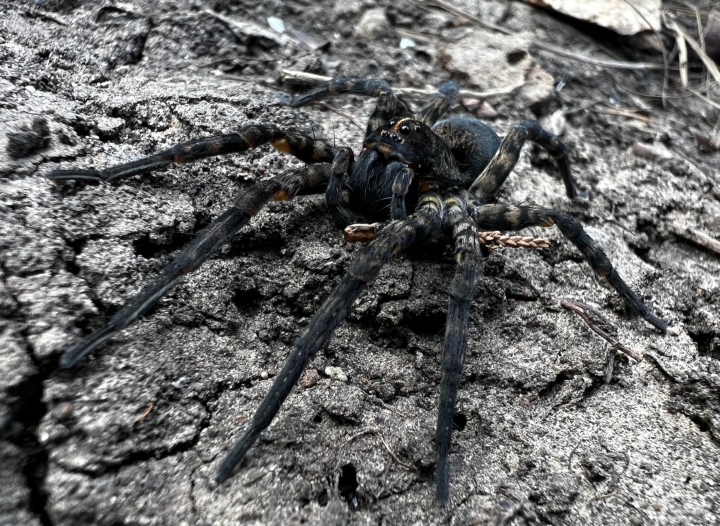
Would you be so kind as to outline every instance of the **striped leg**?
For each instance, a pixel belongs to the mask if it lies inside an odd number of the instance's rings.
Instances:
[[[532,226],[549,227],[555,224],[564,236],[575,245],[586,258],[593,270],[610,284],[624,300],[631,310],[664,333],[667,328],[666,323],[655,315],[649,309],[621,278],[605,253],[584,230],[581,223],[566,213],[536,206],[521,206],[483,205],[472,208],[472,216],[479,228],[494,230],[517,230]]]
[[[414,175],[413,170],[407,166],[399,163],[393,163],[391,168],[387,167],[387,176],[393,176],[393,194],[391,199],[390,216],[393,220],[402,219],[406,218],[406,203],[405,205],[406,196],[410,188]],[[399,170],[392,170],[397,167],[399,167]]]
[[[354,302],[368,283],[375,279],[384,265],[397,253],[433,234],[440,229],[443,213],[441,198],[434,194],[426,194],[421,199],[414,214],[404,220],[390,223],[351,265],[347,273],[333,291],[330,296],[315,314],[276,378],[270,390],[260,405],[245,432],[221,463],[216,474],[216,481],[220,483],[228,479],[236,466],[244,457],[259,435],[272,421],[286,398],[296,384],[309,361],[317,352],[325,347],[336,329],[346,318]]]
[[[60,366],[65,369],[74,366],[97,347],[134,322],[172,288],[180,282],[183,277],[196,269],[235,234],[241,228],[270,200],[286,200],[300,193],[316,193],[323,190],[330,176],[329,164],[310,166],[258,184],[244,191],[236,197],[234,204],[224,213],[195,237],[162,272],[155,281],[145,286],[136,297],[118,311],[105,326],[97,330],[64,352],[60,360]]]
[[[378,79],[362,78],[338,77],[322,84],[302,94],[292,97],[281,95],[275,95],[281,102],[294,108],[301,107],[323,99],[331,95],[348,94],[354,94],[370,96],[378,99],[376,107],[369,120],[366,132],[368,134],[378,129],[387,127],[388,121],[394,118],[412,115],[412,111],[405,101],[395,95],[390,86],[386,81]]]
[[[436,502],[441,507],[448,505],[450,462],[449,455],[458,386],[462,368],[462,362],[467,343],[467,332],[470,306],[475,297],[482,272],[482,265],[479,240],[475,223],[468,215],[465,204],[458,197],[450,197],[445,200],[446,212],[443,230],[453,240],[457,267],[450,288],[450,295],[442,361],[442,372],[436,432],[437,462],[436,471]]]
[[[571,198],[579,197],[586,197],[586,193],[578,191],[576,184],[572,175],[565,145],[554,135],[544,130],[537,121],[526,120],[514,126],[504,139],[491,161],[469,188],[470,193],[484,202],[488,202],[493,199],[517,163],[522,146],[528,139],[542,146],[555,158],[566,188],[567,196]]]
[[[347,147],[340,147],[332,164],[332,174],[326,192],[326,201],[330,213],[334,223],[338,228],[343,229],[347,226],[350,221],[350,215],[345,206],[346,204],[343,194],[343,190],[348,178],[348,174],[352,172],[354,168],[354,156],[352,150]]]
[[[454,104],[458,97],[459,93],[457,83],[453,81],[447,81],[440,86],[437,93],[433,94],[428,102],[418,113],[417,119],[429,127],[432,127],[443,114]]]
[[[172,164],[186,163],[213,156],[241,152],[269,143],[279,151],[290,154],[307,163],[324,162],[331,162],[337,149],[325,141],[317,140],[295,132],[287,132],[271,126],[257,125],[248,125],[240,129],[238,133],[204,138],[183,143],[141,159],[101,170],[72,169],[66,170],[54,170],[46,174],[47,178],[55,181],[74,180],[81,180],[98,182],[105,181],[114,181],[166,167]]]

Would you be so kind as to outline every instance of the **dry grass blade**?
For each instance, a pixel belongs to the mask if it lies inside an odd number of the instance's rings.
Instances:
[[[488,246],[506,246],[512,248],[528,248],[532,249],[547,248],[551,246],[550,240],[545,238],[536,238],[529,236],[512,236],[504,235],[498,231],[491,232],[478,232],[481,244]]]
[[[720,241],[717,240],[708,235],[693,229],[688,226],[682,226],[675,223],[669,224],[669,230],[674,234],[680,237],[712,251],[716,253],[720,254]]]
[[[593,331],[610,343],[613,349],[620,351],[632,358],[638,362],[642,361],[643,357],[617,340],[614,336],[610,334],[607,328],[610,324],[605,321],[606,327],[602,327],[601,324],[591,318],[590,314],[593,314],[596,318],[600,316],[595,310],[582,303],[566,299],[561,302],[561,306],[578,314]]]
[[[682,86],[686,88],[688,87],[688,61],[687,48],[685,40],[681,35],[676,35],[676,43],[678,47],[678,53],[679,69],[681,80]]]
[[[365,133],[365,129],[356,117],[348,113],[334,107],[324,102],[319,102],[318,105],[323,108],[333,112],[349,120],[358,128]]]
[[[683,38],[698,55],[709,72],[718,84],[720,84],[720,70],[718,70],[717,66],[711,58],[706,54],[701,45],[681,28],[678,25],[674,20],[665,21],[670,29],[674,31],[678,36]]]

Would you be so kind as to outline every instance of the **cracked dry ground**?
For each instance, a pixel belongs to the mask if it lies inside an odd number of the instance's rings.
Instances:
[[[3,2],[0,35],[0,524],[482,524],[503,521],[512,524],[708,524],[719,509],[719,257],[670,234],[669,226],[680,219],[718,231],[718,156],[700,153],[685,128],[690,122],[680,111],[654,105],[652,123],[588,111],[593,99],[629,101],[613,81],[657,92],[662,77],[612,72],[542,54],[529,59],[564,89],[532,104],[525,96],[492,97],[493,125],[502,133],[521,118],[547,119],[559,110],[568,124],[564,135],[579,182],[593,193],[588,203],[569,203],[550,160],[528,147],[502,196],[503,203],[534,202],[568,211],[584,221],[628,281],[672,327],[666,337],[628,316],[616,294],[602,288],[578,253],[554,231],[532,231],[553,238],[553,248],[541,251],[502,250],[491,253],[473,311],[452,449],[452,505],[445,511],[433,506],[434,432],[447,287],[453,272],[452,258],[441,244],[422,246],[387,266],[302,381],[233,479],[219,488],[211,481],[213,470],[263,396],[296,337],[359,250],[333,229],[322,196],[270,205],[226,247],[161,301],[144,319],[105,345],[76,372],[57,372],[58,354],[78,337],[98,327],[170,260],[175,251],[223,210],[239,189],[299,163],[268,148],[176,167],[117,185],[51,184],[41,176],[53,167],[102,166],[130,160],[190,138],[230,132],[252,121],[297,127],[357,148],[362,135],[347,119],[317,107],[295,111],[278,105],[271,95],[291,89],[278,83],[280,68],[383,77],[395,86],[438,85],[450,75],[434,60],[444,42],[455,42],[469,30],[445,15],[382,1],[388,23],[371,37],[352,34],[371,2],[277,2],[266,5],[237,2],[127,2],[102,9],[81,1],[41,3],[42,12],[29,11],[24,2]],[[463,7],[519,31],[592,55],[597,45],[564,23],[519,3],[469,2]],[[618,339],[637,351],[655,356],[637,365],[619,357],[610,384],[605,384],[607,345],[559,303],[566,297],[592,304],[617,326]],[[266,34],[269,14],[283,19],[287,26],[331,41],[329,47],[312,51],[293,40]],[[370,113],[371,101],[350,97],[329,102],[363,119]],[[667,147],[673,156],[666,161],[638,156],[636,144]],[[432,37],[407,50],[398,49],[399,33],[409,30]],[[205,9],[245,21],[243,28],[232,28]]]

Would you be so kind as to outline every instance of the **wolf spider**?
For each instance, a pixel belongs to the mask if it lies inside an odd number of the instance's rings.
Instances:
[[[472,118],[458,117],[437,121],[459,95],[455,82],[445,82],[416,116],[382,79],[336,78],[298,96],[278,98],[290,107],[301,107],[335,94],[360,94],[378,99],[369,120],[361,153],[355,161],[351,150],[299,133],[261,124],[244,126],[235,133],[190,141],[133,162],[100,170],[55,170],[46,175],[51,180],[115,181],[169,166],[212,156],[246,151],[268,143],[308,164],[303,168],[270,178],[239,193],[230,208],[196,236],[160,274],[103,326],[65,351],[60,360],[61,368],[74,366],[101,344],[138,319],[155,302],[232,238],[270,200],[286,200],[301,194],[325,193],[328,209],[337,228],[348,227],[351,212],[376,223],[346,228],[346,235],[353,239],[372,239],[310,321],[246,429],[219,466],[215,477],[218,483],[225,481],[275,415],[316,353],[324,348],[364,288],[377,277],[381,267],[403,249],[443,233],[453,244],[457,268],[450,286],[436,433],[436,503],[444,507],[449,501],[449,454],[458,384],[466,345],[469,310],[482,275],[483,259],[478,230],[518,230],[533,226],[548,227],[553,225],[581,251],[594,271],[617,291],[629,308],[664,333],[667,324],[652,313],[620,277],[601,248],[589,237],[579,222],[566,213],[534,205],[518,206],[492,203],[517,161],[521,148],[527,139],[540,145],[555,158],[569,198],[579,197],[563,143],[534,121],[524,121],[514,126],[502,141],[486,124]]]

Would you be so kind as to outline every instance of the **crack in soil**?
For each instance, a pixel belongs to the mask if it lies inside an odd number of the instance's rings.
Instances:
[[[0,436],[19,448],[23,459],[22,472],[29,491],[29,510],[40,522],[43,526],[49,526],[53,524],[47,509],[48,495],[44,486],[47,474],[49,453],[39,440],[37,431],[41,421],[48,411],[47,406],[43,399],[45,382],[54,368],[51,363],[44,363],[36,356],[28,339],[28,321],[22,314],[20,304],[7,285],[6,277],[10,275],[5,267],[4,262],[0,261],[3,278],[3,284],[16,306],[7,318],[15,318],[22,328],[18,332],[22,339],[23,347],[33,364],[36,372],[26,378],[9,391],[12,416],[9,421],[8,429],[0,430]],[[20,423],[16,428],[10,429],[12,423]]]

